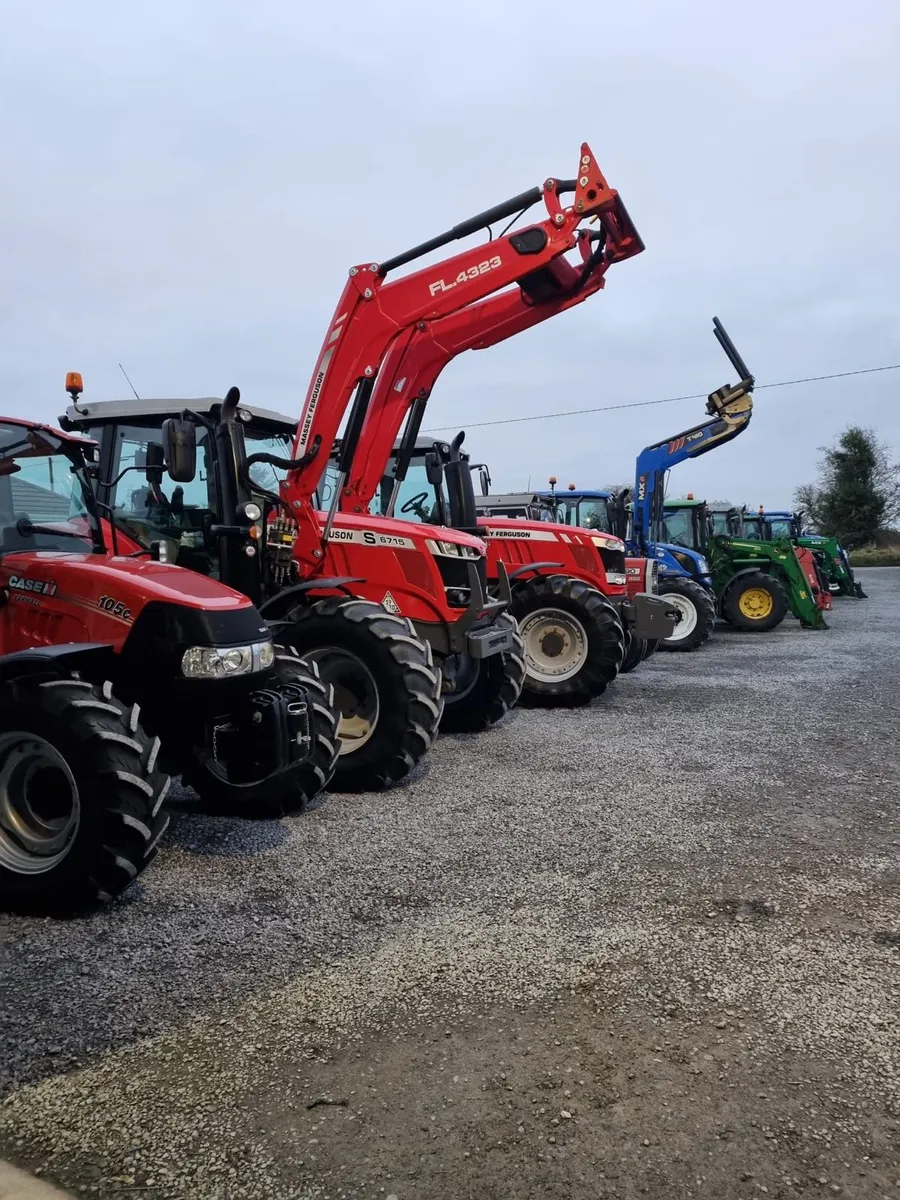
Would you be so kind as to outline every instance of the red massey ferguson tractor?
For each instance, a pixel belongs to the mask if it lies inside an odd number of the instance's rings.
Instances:
[[[133,425],[163,442],[205,440],[208,494],[194,504],[181,503],[165,512],[168,532],[184,551],[188,523],[193,559],[259,603],[265,617],[283,622],[278,635],[314,661],[334,684],[343,716],[335,787],[369,788],[403,779],[429,747],[437,729],[477,730],[495,723],[517,699],[524,676],[521,638],[507,609],[511,591],[501,568],[489,594],[484,540],[462,529],[420,530],[410,522],[340,510],[343,494],[357,474],[356,458],[376,384],[387,356],[407,343],[421,327],[522,282],[585,276],[585,289],[604,256],[607,235],[623,257],[639,248],[621,205],[584,144],[575,180],[550,179],[389,260],[353,266],[322,346],[288,454],[261,449],[248,454],[245,436],[258,442],[250,411],[239,407],[236,395],[224,402],[135,402],[103,413],[101,405],[82,405],[66,415],[75,426],[103,433],[112,456]],[[522,211],[543,199],[547,219],[398,278],[387,277],[416,259]],[[346,416],[329,511],[317,509],[318,489],[341,423]],[[256,496],[266,511],[253,530],[231,530],[230,510]],[[380,605],[380,616],[362,619],[356,611],[363,600]],[[268,492],[259,483],[264,468],[282,476]],[[604,234],[590,235],[579,227],[597,216]],[[578,247],[582,265],[574,268],[563,256]],[[116,514],[128,516],[116,498]],[[575,193],[568,207],[560,198]]]
[[[428,398],[440,373],[453,358],[467,349],[484,349],[563,312],[602,289],[610,265],[639,253],[644,247],[617,193],[602,183],[607,200],[599,213],[599,231],[580,238],[581,261],[576,265],[559,255],[547,264],[535,263],[511,288],[445,316],[419,322],[406,338],[396,340],[382,367],[360,432],[353,470],[344,480],[330,481],[343,512],[365,513],[375,499],[382,515],[393,515],[396,509],[413,519],[475,532],[487,541],[489,583],[508,576],[513,589],[511,608],[523,637],[526,668],[523,702],[544,705],[579,705],[602,693],[623,666],[635,666],[650,643],[672,634],[675,619],[663,602],[648,593],[627,594],[624,544],[616,536],[573,529],[547,522],[517,521],[476,513],[468,458],[460,453],[462,434],[451,443],[424,443],[418,435]],[[553,226],[549,230],[537,225],[512,236],[537,255]],[[398,445],[394,442],[405,420],[405,431]]]
[[[170,772],[180,774],[207,804],[255,817],[298,809],[330,779],[337,756],[337,718],[328,688],[291,652],[275,645],[268,625],[248,599],[217,582],[162,562],[143,549],[126,558],[107,545],[94,491],[98,447],[92,441],[22,419],[2,418],[0,428],[0,907],[69,911],[120,894],[150,862],[168,821],[163,808]]]

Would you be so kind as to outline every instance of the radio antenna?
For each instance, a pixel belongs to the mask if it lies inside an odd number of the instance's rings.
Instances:
[[[137,392],[132,382],[120,361],[118,364],[119,368],[126,380],[134,395],[136,400],[140,401],[140,397]]]

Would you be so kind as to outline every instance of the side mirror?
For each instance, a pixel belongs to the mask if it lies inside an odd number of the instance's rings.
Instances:
[[[145,462],[145,473],[148,484],[155,487],[161,487],[165,465],[165,459],[163,447],[160,443],[149,442],[146,449]]]
[[[178,417],[165,420],[162,429],[164,444],[164,459],[170,479],[178,484],[192,482],[196,474],[196,452],[197,440],[195,423],[186,417]]]
[[[437,452],[432,451],[425,454],[425,465],[426,477],[430,485],[439,489],[443,486],[444,472],[441,458]]]
[[[482,464],[478,466],[478,471],[481,495],[485,496],[490,495],[491,477],[487,466]]]

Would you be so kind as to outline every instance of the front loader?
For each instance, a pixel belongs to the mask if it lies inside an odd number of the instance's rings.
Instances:
[[[551,220],[511,236],[530,258],[515,287],[417,325],[406,340],[397,340],[383,365],[358,441],[359,449],[354,470],[334,487],[342,512],[366,513],[377,496],[381,514],[392,515],[401,499],[400,512],[414,520],[476,532],[485,538],[488,550],[488,580],[494,587],[507,574],[513,589],[511,607],[524,642],[526,671],[522,702],[546,706],[583,704],[603,692],[622,666],[626,640],[661,636],[673,628],[664,606],[649,594],[627,599],[623,544],[617,538],[567,532],[556,525],[478,517],[468,456],[461,452],[463,433],[450,442],[425,441],[418,436],[428,398],[440,373],[453,358],[469,349],[485,349],[567,310],[602,289],[609,266],[639,253],[644,248],[619,198],[599,177],[608,198],[600,211],[600,231],[579,236],[581,263],[571,264],[554,245],[554,230],[564,215],[551,211]],[[581,184],[594,164],[585,152]]]
[[[761,505],[756,519],[762,537],[768,540],[788,539],[796,546],[809,550],[815,555],[832,594],[864,599],[868,597],[856,580],[846,551],[837,538],[803,532],[803,513],[779,510],[765,510]],[[750,519],[745,515],[745,522]]]
[[[179,774],[209,806],[250,817],[299,810],[329,781],[337,755],[337,716],[327,687],[288,650],[277,646],[265,621],[249,600],[214,580],[160,561],[158,553],[138,548],[125,555],[114,530],[109,544],[95,490],[99,467],[96,443],[36,422],[3,417],[0,428],[0,907],[69,912],[121,894],[151,861],[168,821],[163,806],[170,774]],[[145,475],[151,489],[156,482],[153,464]]]
[[[646,447],[637,457],[634,491],[617,497],[622,513],[631,499],[632,550],[658,561],[660,577],[660,595],[678,609],[680,618],[672,636],[662,641],[661,648],[676,651],[693,651],[708,640],[715,626],[716,614],[713,581],[707,556],[667,537],[663,528],[663,507],[667,472],[679,462],[705,454],[738,436],[747,426],[752,416],[754,378],[718,318],[713,318],[715,337],[740,377],[737,385],[725,385],[709,395],[707,402],[708,419],[687,430]]]

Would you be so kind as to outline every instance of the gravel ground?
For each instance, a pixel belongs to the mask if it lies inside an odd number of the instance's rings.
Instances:
[[[131,898],[108,913],[66,924],[0,917],[2,992],[0,1154],[81,1194],[170,1198],[561,1198],[824,1196],[900,1198],[900,817],[896,806],[900,569],[861,571],[870,601],[836,600],[828,633],[804,633],[793,620],[771,635],[746,638],[724,631],[700,654],[657,656],[586,711],[516,714],[487,736],[441,739],[428,769],[411,785],[387,795],[333,796],[317,811],[290,821],[255,824],[204,819],[183,806],[164,852]]]

